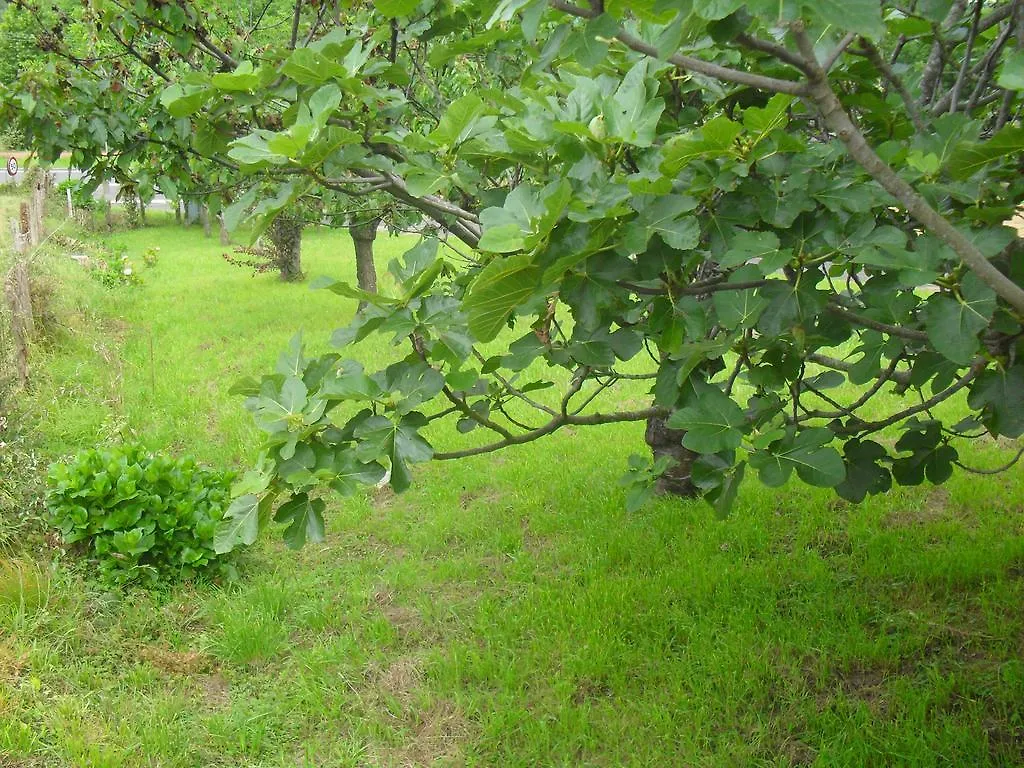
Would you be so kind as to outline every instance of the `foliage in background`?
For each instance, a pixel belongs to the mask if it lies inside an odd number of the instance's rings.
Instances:
[[[387,196],[435,221],[452,251],[428,239],[393,266],[398,291],[375,296],[339,281],[324,286],[370,306],[332,339],[342,349],[377,333],[406,345],[407,356],[383,370],[364,372],[346,358],[295,357],[295,365],[243,386],[267,436],[257,502],[238,506],[225,526],[247,542],[279,503],[290,512],[317,487],[343,481],[352,465],[387,467],[396,491],[409,485],[411,463],[471,456],[534,440],[565,428],[643,420],[653,456],[631,479],[700,494],[727,511],[745,474],[773,487],[795,477],[855,501],[903,485],[945,481],[959,464],[961,440],[1022,435],[1024,296],[1020,238],[1002,224],[1023,194],[1024,9],[1018,0],[893,3],[660,2],[576,4],[559,0],[448,3],[407,1],[359,5],[333,17],[328,6],[295,2],[287,39],[253,49],[246,29],[190,4],[92,4],[89,29],[132,62],[84,74],[74,57],[13,87],[4,113],[28,128],[44,159],[67,149],[98,174],[151,160],[171,174],[169,156],[196,157],[230,178],[259,179],[224,212],[229,221],[251,216],[256,234],[306,198]],[[474,429],[467,442],[435,447],[430,431],[447,419]],[[647,402],[622,407],[612,393],[638,379],[649,386]],[[70,94],[82,105],[78,122],[55,120]],[[903,402],[877,416],[870,404],[892,393]],[[535,361],[547,364],[539,379],[525,373]],[[966,396],[965,409],[939,410]],[[476,70],[493,72],[470,88]]]
[[[194,460],[150,453],[138,445],[81,451],[73,462],[52,464],[48,474],[47,504],[53,525],[59,530],[64,542],[97,563],[103,580],[117,584],[136,582],[151,586],[180,578],[190,578],[210,570],[219,575],[231,575],[230,565],[213,550],[214,533],[228,503],[233,474],[200,466]]]

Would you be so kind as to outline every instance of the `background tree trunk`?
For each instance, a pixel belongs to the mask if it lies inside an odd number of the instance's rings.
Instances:
[[[199,218],[205,237],[210,239],[212,232],[208,206],[204,202],[199,209]]]
[[[653,416],[648,419],[645,434],[645,440],[651,450],[655,460],[666,455],[674,459],[676,464],[672,466],[661,476],[656,485],[657,493],[676,495],[689,498],[697,495],[697,490],[691,481],[691,467],[698,455],[680,444],[686,431],[670,429],[666,425],[667,416]]]
[[[302,220],[290,214],[281,214],[274,221],[269,228],[267,233],[274,247],[280,272],[280,276],[283,281],[296,281],[302,279],[301,262],[301,242]]]
[[[226,246],[231,244],[231,238],[225,222],[223,212],[222,212],[217,215],[219,226],[219,236],[221,246]]]
[[[369,293],[377,293],[377,278],[374,260],[373,245],[381,218],[376,217],[367,221],[351,221],[348,226],[349,232],[354,244],[356,260],[356,269],[357,283],[359,288]],[[364,309],[368,302],[361,301],[358,308],[359,312]]]

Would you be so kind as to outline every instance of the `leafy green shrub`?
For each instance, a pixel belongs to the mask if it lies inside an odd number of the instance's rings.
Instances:
[[[160,251],[159,246],[150,246],[144,251],[142,256],[144,264],[148,267],[154,267],[158,263]]]
[[[107,259],[100,259],[94,263],[91,274],[105,286],[109,288],[113,288],[123,285],[132,285],[141,283],[141,279],[136,272],[132,263],[129,259],[126,250],[121,250],[115,255]]]
[[[47,504],[53,525],[61,532],[65,545],[73,545],[98,563],[103,580],[112,583],[140,582],[149,586],[177,578],[189,578],[211,569],[220,575],[232,576],[231,566],[213,548],[214,532],[230,499],[230,486],[235,474],[202,467],[190,458],[175,458],[149,452],[138,446],[83,450],[71,463],[55,463],[49,468]]]
[[[67,179],[56,185],[53,191],[57,204],[64,205],[66,198],[67,189],[71,191],[72,203],[76,210],[87,210],[91,211],[98,208],[99,202],[93,196],[91,192],[86,190],[78,179]]]

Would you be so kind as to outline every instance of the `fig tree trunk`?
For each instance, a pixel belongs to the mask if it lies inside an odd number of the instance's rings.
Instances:
[[[666,425],[667,417],[655,415],[648,419],[645,434],[645,440],[651,450],[655,461],[665,455],[671,457],[675,463],[666,470],[657,481],[656,488],[658,493],[675,495],[685,497],[695,497],[698,491],[691,481],[691,471],[693,463],[698,455],[683,446],[681,442],[686,433],[682,430],[669,429]]]
[[[277,263],[280,271],[280,276],[283,281],[296,281],[302,279],[301,262],[301,243],[302,219],[290,214],[280,214],[270,226],[267,233],[275,250]]]
[[[369,293],[377,293],[377,276],[374,262],[373,245],[380,221],[379,217],[367,221],[353,222],[348,225],[349,232],[353,242],[355,251],[357,284],[359,288]],[[358,308],[360,311],[365,308],[367,302],[361,301]]]
[[[217,216],[219,224],[219,232],[220,244],[226,246],[231,244],[231,237],[226,224],[223,213],[219,213]]]

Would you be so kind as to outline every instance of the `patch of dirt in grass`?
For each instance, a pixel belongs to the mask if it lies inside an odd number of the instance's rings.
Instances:
[[[204,705],[215,708],[226,706],[230,700],[230,686],[227,680],[218,672],[200,675],[193,678],[197,684]]]
[[[0,642],[0,681],[7,682],[12,682],[18,679],[28,666],[28,658],[27,654],[21,653],[12,648],[5,642]]]
[[[785,765],[795,768],[802,768],[813,765],[817,756],[817,751],[797,737],[787,734],[779,740],[770,737],[758,751],[758,755],[767,763]]]
[[[611,687],[605,680],[596,680],[585,677],[579,679],[571,697],[572,703],[578,706],[602,698],[612,698],[613,692]]]
[[[864,702],[875,714],[884,714],[887,710],[888,706],[885,694],[885,685],[892,673],[884,666],[875,666],[856,664],[848,670],[842,671],[836,670],[833,674],[833,691],[840,691],[848,697]]]
[[[963,509],[953,502],[948,491],[945,487],[939,486],[931,489],[914,509],[905,509],[887,512],[880,522],[880,526],[884,529],[903,529],[924,526],[940,522],[948,522],[955,521],[963,523],[969,522],[970,516],[963,513]]]
[[[1024,727],[1008,727],[1006,723],[994,723],[990,721],[985,723],[984,727],[988,750],[993,765],[1024,765]]]
[[[836,530],[818,530],[808,545],[808,548],[814,550],[824,559],[842,555],[852,555],[853,546],[849,535],[845,529]]]
[[[452,701],[440,700],[428,707],[414,713],[410,723],[410,735],[405,744],[393,750],[387,755],[386,764],[403,767],[436,765],[440,763],[458,763],[461,756],[461,746],[471,731],[468,719]]]
[[[139,657],[161,671],[174,675],[191,675],[208,670],[212,667],[212,661],[202,653],[194,651],[187,651],[181,652],[155,646],[142,647],[138,652]]]
[[[379,487],[375,487],[371,492],[372,496],[372,504],[377,509],[386,509],[392,506],[397,496],[389,483]]]
[[[502,498],[502,494],[491,487],[484,487],[464,490],[459,499],[459,505],[462,509],[466,509],[476,501],[485,506],[490,506],[498,503]]]
[[[203,615],[202,608],[196,603],[189,601],[183,601],[165,606],[162,610],[163,614],[178,632],[194,633],[205,628],[207,624]]]
[[[404,708],[410,704],[422,681],[422,675],[421,662],[417,656],[408,655],[399,657],[384,667],[371,667],[368,671],[368,676],[372,684],[383,693],[398,700]]]
[[[383,588],[377,590],[373,596],[373,602],[378,607],[385,618],[392,626],[400,638],[404,641],[413,635],[421,634],[425,624],[422,616],[418,610],[411,606],[394,603],[394,595],[390,590]]]

